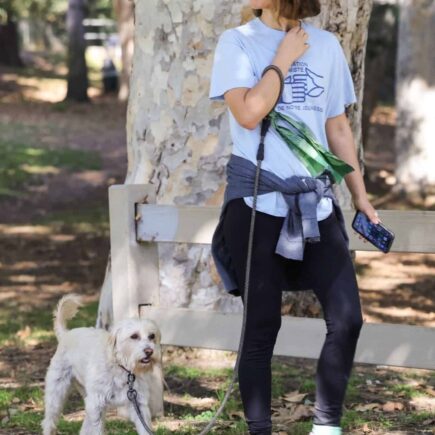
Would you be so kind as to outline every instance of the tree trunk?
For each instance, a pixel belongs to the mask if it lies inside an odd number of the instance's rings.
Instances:
[[[433,52],[435,17],[435,0],[400,0],[399,44],[397,70],[397,117],[396,150],[397,159],[396,172],[397,184],[394,189],[406,192],[419,191],[424,194],[426,190],[435,184],[435,148],[432,143],[435,135],[435,124],[433,120],[433,109],[435,105],[435,58]]]
[[[7,22],[4,24],[0,24],[0,64],[17,67],[22,67],[23,65],[19,53],[19,41],[17,25],[16,21],[8,18]]]
[[[130,184],[149,183],[155,186],[158,204],[221,206],[225,184],[225,166],[231,152],[231,144],[226,107],[223,103],[212,104],[208,98],[211,65],[218,36],[228,27],[234,27],[252,18],[251,9],[243,5],[242,1],[205,2],[200,6],[191,0],[183,2],[149,2],[138,0],[135,6],[135,45],[127,119],[128,170],[125,182]],[[160,306],[200,308],[228,312],[241,312],[243,308],[241,300],[226,293],[214,268],[209,246],[164,243],[159,245],[160,259]],[[361,157],[361,105],[364,74],[363,65],[371,1],[355,0],[332,0],[324,2],[322,16],[313,21],[338,35],[350,62],[359,103],[349,114],[357,145]],[[100,305],[97,327],[111,322],[110,303]],[[351,208],[350,194],[342,185],[336,193],[345,208]],[[108,268],[105,283],[110,279],[110,268]],[[112,299],[103,294],[100,301]],[[312,305],[314,295],[306,296]],[[110,285],[104,285],[103,290],[110,291]]]
[[[362,127],[362,139],[363,145],[366,145],[369,137],[370,129],[370,118],[374,110],[380,101],[387,102],[394,102],[395,96],[395,83],[397,52],[398,18],[397,4],[391,4],[378,3],[375,1],[371,15],[368,32],[367,51],[365,61],[365,73],[364,96]]]
[[[84,36],[84,30],[83,21],[86,15],[86,11],[87,7],[86,0],[69,0],[68,4],[67,19],[68,47],[68,63],[67,92],[66,99],[78,101],[88,101],[87,90],[88,86],[87,67],[85,57],[86,44]]]
[[[121,43],[121,57],[122,69],[120,79],[120,85],[118,97],[121,101],[127,100],[129,91],[129,84],[134,45],[134,4],[133,0],[114,0],[114,6],[116,17],[117,17],[118,31]]]

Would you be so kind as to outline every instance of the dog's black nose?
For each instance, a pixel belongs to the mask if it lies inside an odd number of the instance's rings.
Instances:
[[[151,356],[153,354],[153,350],[148,348],[146,349],[144,349],[144,351],[147,357]]]

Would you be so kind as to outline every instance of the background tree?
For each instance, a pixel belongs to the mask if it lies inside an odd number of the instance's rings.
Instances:
[[[12,66],[23,66],[20,56],[20,41],[25,43],[29,39],[33,38],[32,42],[36,43],[38,50],[51,50],[53,41],[53,30],[56,34],[56,37],[62,39],[65,32],[65,16],[67,5],[67,0],[0,0],[0,63]],[[24,23],[26,24],[27,31],[23,42],[23,35],[19,33]]]
[[[380,3],[375,1],[370,18],[365,66],[364,105],[363,103],[362,136],[364,145],[368,144],[370,127],[370,118],[379,103],[386,104],[394,103],[397,49],[398,19],[398,6],[394,3]]]
[[[200,7],[192,0],[181,2],[151,2],[137,0],[135,6],[135,46],[127,114],[128,169],[125,184],[154,184],[158,204],[195,205],[222,205],[225,182],[225,166],[231,152],[231,144],[226,104],[211,102],[208,97],[210,75],[214,51],[218,37],[227,27],[234,27],[253,17],[251,9],[243,5],[242,1],[203,2]],[[198,307],[226,312],[240,312],[243,308],[240,298],[229,297],[222,288],[211,257],[209,246],[192,246],[165,243],[159,245],[161,283],[160,302],[162,306]],[[313,20],[317,25],[333,32],[339,37],[350,63],[359,104],[350,110],[349,115],[359,153],[362,157],[361,124],[365,48],[367,36],[367,26],[373,1],[324,0],[321,15]],[[112,323],[110,273],[109,262],[100,298],[97,326],[107,327]],[[286,300],[295,302],[290,313],[304,315],[316,302],[314,293],[291,294],[286,292]],[[351,196],[344,183],[335,191],[343,208],[351,208]]]
[[[67,92],[66,99],[78,101],[88,101],[88,96],[87,92],[88,86],[88,71],[85,57],[86,45],[84,34],[85,32],[83,22],[86,16],[87,10],[87,0],[68,0],[67,21],[68,46],[67,63],[68,68],[67,85]]]
[[[23,66],[19,53],[19,46],[18,27],[17,23],[19,15],[19,12],[23,5],[18,2],[11,0],[5,0],[0,3],[0,63],[4,65],[13,66]]]
[[[397,67],[397,87],[396,91],[397,99],[396,103],[397,109],[396,153],[397,159],[396,172],[397,184],[394,189],[404,192],[411,192],[418,191],[424,195],[435,183],[435,148],[433,142],[435,135],[434,111],[435,103],[435,59],[434,52],[435,0],[400,0],[399,43]]]

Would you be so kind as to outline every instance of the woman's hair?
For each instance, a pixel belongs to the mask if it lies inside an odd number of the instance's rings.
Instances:
[[[273,10],[275,14],[275,18],[282,17],[289,19],[301,19],[318,15],[321,11],[320,0],[272,0],[273,6]],[[253,13],[257,17],[261,16],[262,13],[262,9],[252,9]]]

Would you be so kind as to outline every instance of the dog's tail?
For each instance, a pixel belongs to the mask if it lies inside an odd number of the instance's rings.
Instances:
[[[67,321],[75,316],[79,308],[79,307],[83,306],[82,297],[75,293],[69,293],[71,294],[64,295],[59,301],[56,308],[53,313],[54,317],[53,321],[54,323],[54,331],[58,340],[61,338],[64,333],[68,330],[66,324]]]

